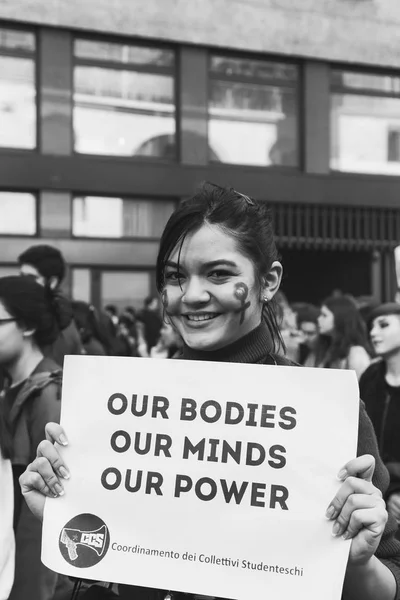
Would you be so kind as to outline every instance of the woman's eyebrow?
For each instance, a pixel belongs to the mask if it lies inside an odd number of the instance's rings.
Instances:
[[[211,261],[203,264],[205,265],[202,265],[206,268],[211,268],[222,265],[228,266],[233,268],[237,268],[237,264],[235,262],[225,259],[221,259],[219,260]]]

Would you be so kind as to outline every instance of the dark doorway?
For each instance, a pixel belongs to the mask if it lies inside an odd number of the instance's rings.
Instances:
[[[355,296],[370,295],[372,286],[371,277],[371,255],[367,252],[293,249],[280,249],[284,270],[284,275],[281,288],[287,297],[290,303],[297,302],[307,302],[318,304],[336,289]]]

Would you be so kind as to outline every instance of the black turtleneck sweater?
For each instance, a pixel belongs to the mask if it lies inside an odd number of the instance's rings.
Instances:
[[[292,366],[297,364],[271,351],[273,347],[267,326],[262,322],[257,328],[230,345],[216,351],[200,351],[194,350],[184,345],[182,353],[178,358],[189,360],[200,360],[254,364],[262,364]],[[357,455],[371,454],[375,457],[376,465],[373,481],[374,485],[381,490],[384,495],[389,483],[389,475],[380,457],[375,434],[370,420],[365,411],[364,403],[360,402],[360,408]],[[394,600],[400,600],[400,542],[395,539],[398,524],[390,515],[376,555],[393,573],[397,583],[397,592]],[[140,600],[149,598],[156,600],[162,600],[167,592],[137,588],[133,586],[119,586],[121,600]],[[173,594],[175,600],[179,599],[181,594]],[[144,590],[144,596],[140,596],[140,590]],[[328,417],[325,426],[329,427]]]

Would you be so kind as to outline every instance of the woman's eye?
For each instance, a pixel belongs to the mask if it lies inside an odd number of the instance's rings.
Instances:
[[[232,276],[232,273],[229,271],[218,269],[219,270],[214,270],[209,273],[209,276],[215,278],[215,279],[219,279],[226,278]]]
[[[174,272],[169,272],[165,274],[165,280],[171,283],[173,283],[181,281],[183,278],[183,274],[177,271],[172,271]]]

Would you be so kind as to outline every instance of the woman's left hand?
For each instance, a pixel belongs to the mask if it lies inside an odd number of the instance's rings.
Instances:
[[[349,563],[355,565],[366,564],[376,551],[382,536],[388,516],[381,491],[372,484],[372,478],[375,467],[375,458],[370,455],[363,455],[348,462],[339,473],[338,477],[343,483],[328,508],[326,515],[330,520],[334,521],[332,533],[336,536],[341,536],[345,539],[352,539],[349,558]]]

